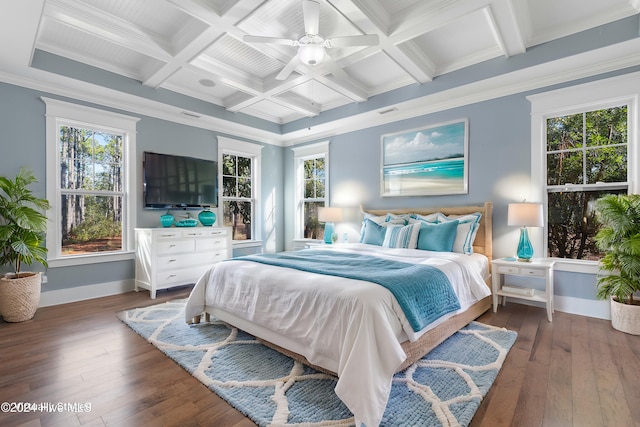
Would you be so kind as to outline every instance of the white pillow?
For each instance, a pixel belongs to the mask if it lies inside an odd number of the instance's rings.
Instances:
[[[460,221],[457,230],[456,238],[453,245],[453,252],[469,254],[473,254],[473,245],[479,226],[479,222],[481,217],[481,213],[477,212],[475,213],[458,216],[453,215],[448,217],[440,212],[438,215],[438,222],[445,222],[455,220]]]
[[[404,248],[415,249],[417,246],[418,237],[420,229],[420,223],[416,222],[405,226],[393,224],[387,225],[387,228],[382,246],[392,248]]]
[[[416,220],[423,221],[429,223],[437,223],[438,221],[439,213],[433,213],[426,215],[426,216],[418,214],[413,214],[412,217]]]
[[[409,221],[411,217],[411,214],[397,214],[387,213],[386,216],[385,222],[396,224],[404,225],[408,224]]]

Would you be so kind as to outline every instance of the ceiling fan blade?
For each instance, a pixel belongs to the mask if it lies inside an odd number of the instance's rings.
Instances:
[[[297,55],[290,60],[275,78],[277,80],[283,80],[287,79],[292,72],[297,66],[301,64],[301,62]]]
[[[319,3],[313,0],[303,0],[303,13],[305,30],[306,34],[318,35],[319,31]]]
[[[264,43],[279,44],[291,46],[298,46],[298,41],[296,40],[287,39],[274,37],[268,37],[248,35],[243,35],[243,42],[256,43]]]
[[[379,38],[377,34],[369,34],[367,35],[348,36],[342,37],[338,37],[325,40],[324,45],[329,48],[334,47],[364,46],[375,46],[379,44]]]
[[[335,62],[331,56],[327,54],[324,59],[323,62],[326,66],[329,71],[336,79],[341,80],[350,80],[350,76]]]

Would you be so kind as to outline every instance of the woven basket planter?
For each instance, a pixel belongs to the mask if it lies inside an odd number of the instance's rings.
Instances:
[[[632,335],[640,335],[640,305],[636,305],[624,304],[619,302],[613,298],[611,298],[611,320],[613,328]]]
[[[18,277],[14,274],[9,274],[0,278],[0,313],[6,322],[21,322],[33,318],[38,307],[40,299],[41,287],[41,272],[33,273],[20,273]]]

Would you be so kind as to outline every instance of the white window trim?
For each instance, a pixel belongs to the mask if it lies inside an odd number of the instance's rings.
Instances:
[[[640,188],[640,149],[638,141],[640,132],[638,119],[640,92],[640,72],[627,74],[529,96],[527,98],[531,103],[531,184],[529,201],[543,203],[546,219],[546,118],[555,117],[617,105],[628,104],[628,175],[629,193],[637,193]],[[557,259],[555,270],[595,274],[598,272],[598,261]],[[544,228],[535,228],[530,230],[535,240],[534,251],[538,253],[546,253],[547,244],[546,223]]]
[[[50,268],[126,260],[135,258],[133,228],[135,223],[137,211],[136,158],[136,125],[139,118],[44,97],[40,98],[46,105],[46,196],[50,203],[50,208],[46,215],[49,219],[46,236],[46,243],[48,251],[48,263]],[[125,190],[124,205],[125,215],[123,223],[123,250],[115,253],[100,253],[83,255],[61,256],[59,243],[61,234],[60,225],[60,213],[58,207],[60,196],[60,178],[58,172],[59,156],[58,145],[59,133],[58,129],[61,122],[71,122],[84,126],[103,129],[126,134],[124,144]]]
[[[253,238],[249,240],[233,240],[233,246],[238,248],[260,246],[261,244],[262,228],[261,185],[261,153],[264,146],[257,144],[233,139],[221,136],[218,136],[218,183],[222,187],[222,160],[224,154],[238,155],[252,158],[253,162],[252,179],[252,201],[254,210],[253,214],[252,223],[253,230],[252,234]],[[222,190],[219,191],[219,209],[221,217],[224,218],[224,205],[222,202]]]
[[[304,161],[315,158],[324,157],[325,161],[325,196],[324,198],[325,206],[329,206],[329,150],[330,140],[292,148],[294,155],[294,167],[295,181],[294,185],[295,223],[294,241],[311,240],[304,238],[302,231],[304,227],[304,210],[303,206],[304,184]]]

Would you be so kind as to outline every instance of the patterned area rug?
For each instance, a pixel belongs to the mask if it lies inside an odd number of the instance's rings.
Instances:
[[[319,372],[259,343],[253,336],[217,321],[188,326],[184,321],[184,301],[173,301],[149,307],[129,310],[118,314],[121,320],[176,362],[221,397],[260,426],[288,426],[297,425],[331,427],[354,425],[354,417],[334,393],[336,378]],[[512,331],[472,322],[406,370],[395,375],[390,397],[381,425],[404,427],[415,426],[468,425],[484,397],[494,381],[517,334]]]

